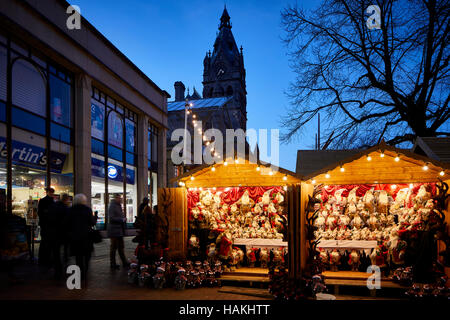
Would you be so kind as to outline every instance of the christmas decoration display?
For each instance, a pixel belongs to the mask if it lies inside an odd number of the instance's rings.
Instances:
[[[284,191],[282,187],[240,187],[236,188],[188,189],[188,213],[189,229],[188,254],[191,259],[206,259],[211,263],[218,259],[225,263],[225,268],[233,270],[245,264],[249,266],[262,265],[267,266],[268,258],[268,248],[264,249],[261,254],[260,247],[233,246],[235,239],[287,239],[287,218],[284,207]],[[285,251],[274,252],[275,260],[281,262],[284,258]],[[206,229],[208,236],[204,236]]]
[[[165,261],[161,258],[148,265],[144,264],[140,265],[133,258],[128,271],[128,282],[143,287],[158,289],[167,288],[174,288],[177,290],[183,290],[186,288],[213,287],[220,286],[220,277],[223,272],[220,261],[215,261],[212,263],[206,260],[202,262],[196,260],[194,264],[189,259],[184,262]]]
[[[427,228],[428,223],[439,216],[436,203],[433,199],[436,195],[436,183],[428,184],[394,185],[356,185],[328,186],[319,188],[314,195],[314,199],[310,199],[310,210],[316,212],[310,228],[313,234],[313,240],[338,240],[377,241],[378,245],[376,249],[362,250],[350,249],[346,250],[328,249],[316,251],[321,261],[328,267],[335,271],[341,268],[348,268],[355,271],[361,268],[363,254],[366,260],[368,255],[371,263],[383,268],[389,265],[404,265],[408,246],[406,239],[407,235],[423,231]],[[345,255],[346,259],[342,259]]]

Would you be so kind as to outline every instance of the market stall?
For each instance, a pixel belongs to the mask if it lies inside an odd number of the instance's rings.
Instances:
[[[201,166],[181,176],[176,180],[180,188],[160,189],[161,199],[160,204],[168,203],[166,210],[169,217],[169,247],[174,248],[182,243],[186,243],[181,252],[177,249],[177,254],[183,253],[191,261],[219,260],[232,271],[239,266],[255,267],[267,267],[267,262],[271,259],[280,263],[287,259],[288,239],[288,208],[286,194],[289,185],[300,184],[300,179],[292,172],[281,168],[255,163],[240,158],[232,161],[225,161],[208,166]],[[165,201],[162,194],[170,194]]]
[[[370,265],[375,265],[381,268],[384,276],[392,278],[410,275],[412,280],[418,282],[432,282],[431,276],[437,269],[447,267],[450,261],[444,261],[448,241],[449,205],[446,199],[450,171],[449,166],[408,151],[391,147],[383,143],[305,177],[301,185],[301,216],[298,232],[303,237],[296,240],[299,249],[291,254],[292,259],[300,262],[300,272],[293,276],[299,276],[303,272],[313,274],[324,271],[344,274],[351,271],[365,273]]]

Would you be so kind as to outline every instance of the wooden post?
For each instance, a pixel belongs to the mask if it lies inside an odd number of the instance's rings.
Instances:
[[[165,193],[167,198],[169,198],[171,202],[165,213],[167,216],[169,223],[168,229],[169,237],[169,256],[174,257],[185,257],[187,253],[187,240],[188,232],[187,209],[187,193],[185,188],[158,188],[158,206],[160,210],[163,210],[163,194]]]

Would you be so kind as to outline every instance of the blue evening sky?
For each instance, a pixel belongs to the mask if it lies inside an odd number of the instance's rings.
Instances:
[[[79,6],[84,17],[104,35],[151,79],[161,88],[170,93],[174,99],[174,82],[180,80],[192,91],[193,86],[202,94],[203,57],[208,50],[212,50],[219,22],[225,3],[231,17],[232,29],[238,47],[243,46],[246,72],[248,121],[247,128],[264,129],[280,129],[280,120],[289,104],[285,92],[295,76],[290,68],[286,48],[280,39],[283,35],[280,11],[295,0],[192,0],[188,1],[172,0],[129,0],[125,1],[97,0],[77,0],[71,3]],[[312,124],[305,134],[291,144],[280,144],[280,166],[295,172],[296,150],[314,148],[316,125]],[[296,1],[299,5],[310,7],[319,1]]]

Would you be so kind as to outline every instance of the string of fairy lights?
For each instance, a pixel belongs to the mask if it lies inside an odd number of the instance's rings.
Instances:
[[[430,163],[425,161],[423,161],[422,171],[428,171],[430,168]],[[399,162],[401,159],[401,154],[398,153],[394,156],[390,156],[395,162]],[[325,178],[330,180],[331,176],[330,172],[325,172]],[[441,177],[445,176],[445,172],[446,171],[442,170],[437,174]],[[368,161],[372,161],[373,157],[368,154],[367,156],[366,154],[366,160]],[[380,158],[385,158],[385,153],[381,149],[380,154]],[[345,172],[345,168],[342,164],[340,167],[340,172]],[[309,180],[312,184],[316,184],[316,179]],[[395,185],[390,186],[394,188],[397,186]],[[410,188],[412,188],[412,184],[410,184]]]
[[[209,150],[211,153],[211,155],[221,160],[221,155],[215,150],[215,146],[214,141],[209,140],[207,136],[205,136],[200,126],[197,129],[199,118],[194,112],[193,108],[194,104],[191,102],[186,101],[185,108],[185,115],[188,122],[192,123],[194,130],[197,130],[198,134],[202,135],[202,140],[205,147],[209,146]],[[234,164],[238,164],[242,161],[237,156],[233,159]],[[223,162],[223,166],[228,166],[229,162],[225,157]],[[256,171],[262,173],[261,166],[257,164]],[[182,187],[186,186],[186,182],[180,181],[178,185]],[[272,176],[275,174],[273,170],[269,169],[268,175]],[[211,166],[211,171],[214,172],[216,171],[216,165]],[[286,174],[282,177],[283,181],[289,180]],[[190,181],[194,181],[195,178],[192,174],[189,178]],[[285,190],[287,190],[287,186],[284,186]],[[189,115],[192,120],[188,119]]]

